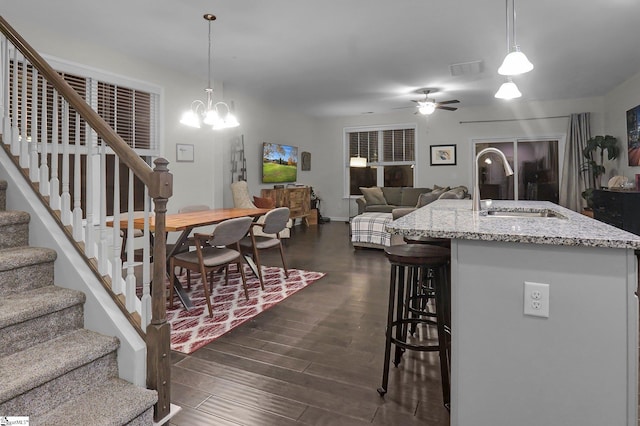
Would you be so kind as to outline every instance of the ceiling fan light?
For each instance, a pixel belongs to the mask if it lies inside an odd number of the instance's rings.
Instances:
[[[508,54],[505,58],[502,64],[498,70],[498,73],[502,75],[519,75],[531,71],[534,67],[532,63],[528,59],[524,53],[520,51],[520,46],[515,46],[513,51]]]
[[[184,112],[180,121],[180,123],[188,126],[196,128],[200,128],[200,121],[197,114],[192,110],[191,110]]]
[[[435,110],[437,105],[433,102],[429,101],[424,101],[426,102],[419,102],[418,111],[423,115],[428,115],[432,114]]]
[[[522,95],[514,82],[509,78],[506,82],[501,85],[499,89],[494,96],[497,98],[507,100],[521,97]]]

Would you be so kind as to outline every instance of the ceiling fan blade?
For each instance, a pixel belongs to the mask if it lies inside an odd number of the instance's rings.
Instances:
[[[438,102],[438,104],[443,105],[457,103],[459,103],[459,100],[450,100],[446,101]]]
[[[391,108],[394,109],[401,109],[414,108],[417,106],[412,105],[411,106],[395,107]]]
[[[441,109],[451,111],[455,111],[458,109],[454,107],[450,107],[438,105],[439,106],[436,106],[437,109]]]

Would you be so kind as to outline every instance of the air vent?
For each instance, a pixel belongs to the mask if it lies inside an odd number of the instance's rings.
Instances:
[[[467,62],[452,64],[450,66],[450,72],[452,76],[470,75],[482,73],[483,69],[483,60],[478,60],[476,61]]]

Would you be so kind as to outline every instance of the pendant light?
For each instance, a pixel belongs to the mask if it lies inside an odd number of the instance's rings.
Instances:
[[[228,105],[224,102],[213,102],[213,90],[211,80],[212,69],[211,48],[211,22],[216,20],[216,16],[212,14],[205,14],[203,17],[208,23],[209,30],[208,35],[208,85],[205,89],[206,97],[206,101],[194,100],[191,105],[191,109],[185,112],[180,121],[183,124],[191,127],[200,128],[201,122],[212,127],[213,130],[217,130],[239,126],[239,122]]]
[[[501,85],[499,89],[494,96],[497,98],[507,100],[521,97],[522,95],[516,85],[513,81],[511,77],[507,77],[507,81]]]
[[[507,40],[507,54],[502,64],[498,70],[499,74],[508,76],[519,75],[531,71],[534,67],[523,52],[521,52],[520,47],[517,43],[516,38],[516,32],[515,25],[516,19],[515,4],[515,0],[511,0],[511,14],[509,12],[509,0],[506,0],[506,18]],[[512,36],[513,43],[511,43],[510,36]],[[511,15],[511,23],[510,20],[510,15]]]

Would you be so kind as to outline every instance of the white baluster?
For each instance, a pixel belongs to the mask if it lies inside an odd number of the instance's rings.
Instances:
[[[128,179],[128,230],[127,232],[129,237],[127,240],[127,263],[126,286],[125,298],[127,310],[132,313],[135,309],[135,302],[136,296],[135,292],[136,284],[136,280],[134,272],[134,253],[135,249],[134,244],[134,238],[133,238],[135,230],[133,222],[134,216],[134,176],[133,171],[129,168]]]
[[[113,250],[114,254],[112,264],[112,289],[115,294],[122,294],[122,271],[121,248],[120,223],[120,204],[119,171],[119,163],[118,158],[114,156],[114,168],[113,172],[114,180],[113,186],[114,190],[113,199],[113,219],[114,223],[113,230]]]
[[[37,150],[39,137],[38,132],[38,82],[39,78],[37,69],[32,66],[32,72],[31,91],[32,95],[30,137],[28,151],[29,149],[29,177],[32,182],[38,182],[39,178],[38,158],[38,154]]]
[[[49,202],[52,210],[61,210],[60,186],[60,182],[58,176],[58,168],[59,140],[58,136],[59,126],[59,116],[58,118],[59,110],[59,98],[56,88],[53,91],[53,98],[52,103],[53,107],[52,112],[51,151],[51,165],[50,196]]]
[[[23,59],[22,64],[21,101],[20,133],[19,144],[19,163],[21,168],[28,168],[28,138],[29,136],[27,132],[28,125],[27,124],[28,117],[27,86],[28,79],[27,72],[27,66],[26,59]]]
[[[143,259],[143,274],[142,279],[143,283],[142,287],[141,310],[141,322],[143,330],[146,331],[146,327],[150,324],[152,315],[151,308],[150,282],[151,282],[150,272],[151,268],[150,259],[150,232],[149,227],[150,205],[150,198],[148,194],[148,188],[145,184],[144,202],[145,220],[144,226]]]
[[[48,110],[47,105],[48,103],[47,82],[43,77],[42,82],[42,103],[41,126],[40,147],[41,157],[39,185],[39,191],[44,196],[48,196],[50,192],[48,157],[48,120],[47,116]]]
[[[86,143],[85,144],[87,148],[86,163],[86,188],[85,193],[86,197],[85,202],[86,217],[85,240],[85,253],[88,258],[94,258],[96,253],[95,244],[94,209],[94,193],[96,188],[94,186],[95,179],[93,174],[94,166],[94,144],[95,133],[88,124],[85,124]]]
[[[83,232],[82,219],[83,214],[81,206],[81,156],[82,158],[81,151],[82,148],[80,134],[81,121],[80,116],[76,111],[75,116],[75,129],[74,158],[74,203],[73,216],[72,231],[74,240],[78,242],[83,240]]]
[[[106,177],[106,150],[104,141],[101,142],[99,146],[100,152],[100,176],[99,180],[100,208],[100,240],[98,248],[98,267],[101,274],[106,276],[108,273],[108,233],[106,223],[106,190],[107,186]],[[119,234],[114,233],[113,244],[114,246],[119,244]],[[115,222],[113,227],[115,230]]]
[[[64,99],[63,101],[62,132],[62,183],[61,206],[61,220],[64,226],[71,224],[71,212],[70,185],[69,181],[70,177],[69,158],[69,105]]]
[[[17,50],[14,46],[13,51],[14,51],[12,68],[13,70],[13,76],[12,89],[11,93],[13,94],[12,111],[11,118],[12,116],[11,131],[11,152],[14,156],[19,154],[19,139],[18,116],[18,69]]]
[[[1,55],[1,59],[2,63],[1,67],[2,77],[0,84],[2,85],[2,98],[0,101],[2,105],[2,127],[0,130],[3,136],[3,142],[10,145],[11,139],[10,112],[9,106],[10,95],[9,88],[10,83],[9,62],[9,47],[8,40],[4,37],[2,38]]]

